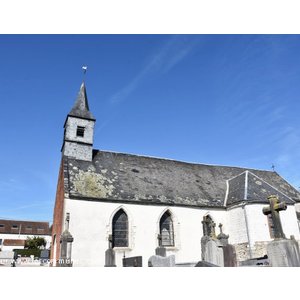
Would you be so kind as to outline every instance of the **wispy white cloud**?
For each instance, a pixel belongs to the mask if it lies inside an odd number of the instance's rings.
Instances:
[[[48,207],[54,203],[47,201],[45,202],[39,203],[35,203],[31,204],[18,206],[14,207],[14,208],[1,210],[1,213],[14,212],[14,211],[25,210],[29,208],[32,209],[30,208],[39,207]]]
[[[195,47],[199,43],[199,39],[195,37],[185,36],[172,36],[161,48],[158,52],[154,54],[136,76],[125,86],[121,90],[116,93],[110,98],[110,102],[113,104],[119,103],[127,98],[133,91],[137,89],[144,79],[152,73],[160,73],[164,74],[170,71],[190,54]]]
[[[17,191],[24,191],[28,189],[26,185],[19,181],[13,178],[8,178],[10,179],[2,180],[0,182],[0,191],[4,192],[5,191],[12,191],[10,190]]]

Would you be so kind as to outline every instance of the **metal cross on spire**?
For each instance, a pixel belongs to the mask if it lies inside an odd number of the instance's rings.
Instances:
[[[275,170],[275,165],[273,163],[271,167],[274,173]]]

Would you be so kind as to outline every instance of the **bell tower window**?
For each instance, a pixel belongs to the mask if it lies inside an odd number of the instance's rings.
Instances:
[[[77,132],[76,133],[77,137],[84,137],[84,135],[85,127],[79,126],[77,126]]]

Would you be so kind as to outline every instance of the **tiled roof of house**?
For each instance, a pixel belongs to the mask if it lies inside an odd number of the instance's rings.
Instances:
[[[51,235],[51,233],[48,222],[27,221],[15,220],[8,220],[0,219],[0,233],[11,234],[18,234],[39,235]]]
[[[6,239],[3,241],[3,245],[6,246],[25,246],[25,240],[19,239],[20,240],[16,239]]]

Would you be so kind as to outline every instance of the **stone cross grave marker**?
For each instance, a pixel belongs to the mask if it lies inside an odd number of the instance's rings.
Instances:
[[[203,219],[202,223],[203,225],[203,232],[204,236],[207,236],[212,238],[216,238],[215,228],[216,224],[213,221],[209,215],[208,216],[204,216]]]
[[[112,235],[109,235],[108,238],[108,248],[105,252],[105,267],[116,267],[115,258],[115,252],[113,248],[112,247]]]
[[[279,202],[278,196],[272,195],[268,197],[270,204],[268,207],[264,207],[263,210],[263,214],[267,215],[271,214],[272,221],[274,226],[274,238],[277,239],[285,239],[285,236],[282,227],[280,219],[279,212],[287,209],[286,203],[284,202]]]
[[[162,242],[161,244],[162,239],[161,234],[158,234],[157,239],[158,237],[158,246],[155,250],[155,254],[159,256],[166,257],[166,248],[162,246]]]

